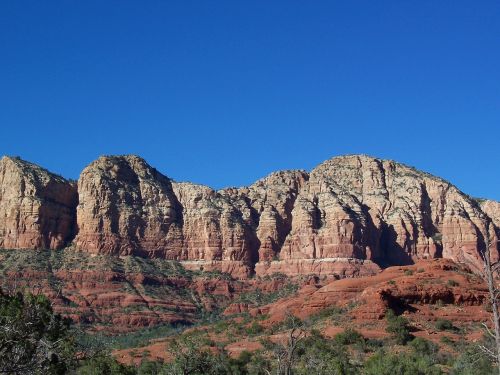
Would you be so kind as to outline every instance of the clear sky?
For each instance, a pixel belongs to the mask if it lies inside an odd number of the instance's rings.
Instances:
[[[309,169],[334,155],[360,153],[394,159],[448,179],[470,195],[500,200],[500,0],[340,1],[220,1],[38,1],[0,1],[0,153],[20,156],[70,178],[77,178],[84,166],[102,154],[140,154],[161,172],[177,180],[187,180],[217,187],[247,185],[276,169]]]

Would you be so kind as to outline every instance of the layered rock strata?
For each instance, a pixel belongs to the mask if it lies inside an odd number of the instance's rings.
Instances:
[[[278,272],[293,275],[312,273],[348,277],[375,273],[382,267],[398,264],[410,264],[420,259],[447,258],[479,268],[487,230],[494,257],[498,256],[500,203],[492,201],[479,202],[471,198],[446,181],[395,162],[359,155],[331,158],[308,173],[303,171],[284,171],[274,173],[248,187],[214,190],[206,186],[172,181],[137,156],[111,156],[99,158],[84,169],[78,182],[78,206],[75,217],[71,218],[71,197],[77,197],[74,189],[67,181],[52,179],[60,182],[43,185],[53,194],[50,200],[69,210],[51,208],[49,216],[57,219],[49,222],[65,223],[66,227],[48,231],[52,239],[36,240],[32,238],[47,238],[46,226],[20,225],[7,214],[7,209],[27,213],[27,202],[36,201],[44,195],[40,190],[26,190],[20,182],[12,183],[8,181],[29,180],[30,172],[2,165],[21,161],[2,160],[0,219],[2,247],[57,248],[69,242],[72,233],[78,233],[74,242],[78,249],[96,254],[133,255],[171,259],[183,262],[186,268],[229,272],[243,278],[255,272],[260,275]],[[17,191],[30,199],[2,198],[21,196]],[[9,233],[3,228],[19,228]]]
[[[363,156],[347,156],[334,158],[323,163],[312,171],[308,182],[300,192],[292,212],[293,220],[292,229],[280,253],[280,259],[316,259],[338,257],[372,260],[382,265],[399,264],[408,264],[420,259],[444,257],[478,267],[481,261],[479,250],[483,249],[487,225],[491,218],[484,213],[477,202],[446,181],[395,162]],[[489,231],[493,243],[497,240],[494,229]]]
[[[83,170],[78,181],[79,203],[77,209],[78,234],[75,241],[77,248],[89,252],[116,255],[135,255],[173,259],[179,259],[182,246],[182,219],[180,205],[172,189],[171,181],[146,163],[143,159],[136,156],[110,156],[99,158]]]
[[[0,161],[0,248],[15,249],[59,249],[65,246],[71,239],[76,228],[76,207],[78,200],[76,186],[68,181],[38,166],[14,157],[3,157]]]

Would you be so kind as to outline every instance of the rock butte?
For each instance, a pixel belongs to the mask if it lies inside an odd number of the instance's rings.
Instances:
[[[446,181],[395,162],[361,155],[335,157],[321,164],[308,173],[304,171],[282,171],[271,174],[248,187],[217,190],[201,185],[175,182],[163,175],[138,156],[102,156],[82,171],[77,185],[19,158],[3,157],[0,161],[0,249],[52,249],[56,251],[70,245],[83,252],[121,256],[127,255],[178,260],[188,269],[219,270],[243,278],[255,273],[261,275],[278,272],[289,275],[312,274],[346,277],[376,274],[384,266],[411,264],[420,259],[445,258],[467,264],[476,270],[481,265],[480,255],[489,222],[489,234],[495,244],[500,234],[500,203],[493,201],[476,201]],[[495,245],[494,256],[498,256],[499,246]]]

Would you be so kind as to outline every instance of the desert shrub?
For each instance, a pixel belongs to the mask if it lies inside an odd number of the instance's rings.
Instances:
[[[459,286],[459,283],[457,281],[453,280],[452,281],[451,279],[447,281],[447,285],[450,287],[455,287]]]
[[[490,360],[483,353],[479,351],[477,347],[470,346],[463,351],[454,362],[451,370],[449,375],[491,375],[498,374],[498,369],[494,367]]]
[[[332,306],[325,309],[323,309],[310,316],[310,318],[309,318],[312,322],[319,321],[325,319],[332,318],[336,318],[341,315],[345,314],[346,310],[347,309],[335,306]]]
[[[259,375],[266,375],[270,374],[273,367],[272,363],[268,357],[263,355],[260,351],[252,353],[250,360],[245,366],[245,371],[237,372],[233,372],[234,375],[238,374]]]
[[[280,323],[276,324],[272,327],[271,328],[271,332],[274,333],[284,330],[295,329],[300,328],[304,328],[306,324],[306,322],[301,320],[301,319],[290,313],[287,313],[285,317]]]
[[[222,320],[221,320],[214,325],[214,332],[219,334],[228,330],[230,325],[228,321]]]
[[[334,340],[337,344],[342,345],[363,344],[365,343],[365,340],[363,336],[357,331],[351,328],[347,328],[347,329],[340,333],[334,336]]]
[[[169,336],[183,331],[188,325],[184,325],[179,323],[180,324],[167,324],[144,328],[128,333],[117,335],[111,335],[100,333],[87,333],[83,332],[77,337],[80,344],[85,346],[96,345],[110,349],[121,349],[139,347],[145,345],[153,339]]]
[[[296,366],[294,368],[294,373],[300,375],[314,374],[321,375],[342,375],[359,374],[359,368],[352,363],[344,346],[340,345],[334,340],[327,339],[314,329],[309,336],[301,344],[298,350],[298,358]]]
[[[386,331],[392,334],[393,337],[398,344],[404,345],[414,337],[410,332],[409,323],[407,319],[401,316],[397,316],[393,311],[389,309],[386,314],[387,326]]]
[[[413,270],[408,269],[404,271],[404,275],[409,276],[413,275]]]
[[[346,323],[352,319],[349,315],[348,312],[356,307],[353,303],[342,307],[332,306],[322,310],[318,311],[312,315],[307,318],[308,324],[314,324],[318,322],[326,321],[334,325],[339,325],[344,326],[344,323]]]
[[[393,354],[382,351],[375,354],[366,361],[364,365],[364,375],[394,375],[398,374],[405,375],[437,375],[442,374],[441,369],[437,366],[427,357],[414,354],[404,353]]]
[[[69,329],[70,321],[53,312],[50,301],[44,296],[18,293],[13,295],[6,294],[0,291],[0,373],[11,374],[65,374],[74,362],[75,349],[73,339]]]
[[[252,336],[255,335],[262,333],[264,330],[263,326],[258,323],[254,321],[250,326],[245,329],[245,330],[247,334]]]
[[[152,375],[161,374],[164,366],[163,363],[157,361],[153,361],[143,360],[137,369],[137,375]]]
[[[371,338],[372,339],[365,339],[365,343],[366,347],[367,348],[372,351],[375,351],[383,347],[385,344],[384,340]]]
[[[414,339],[409,343],[409,344],[416,354],[431,356],[433,356],[437,354],[439,350],[439,346],[434,343],[428,340],[418,337]]]
[[[242,293],[236,301],[236,302],[247,303],[254,306],[260,306],[272,303],[282,298],[288,297],[293,295],[297,292],[298,288],[298,284],[288,282],[282,286],[282,287],[275,291],[267,293],[258,288],[255,290],[250,292]]]
[[[455,344],[455,343],[452,339],[447,336],[443,336],[440,338],[440,342],[447,345],[451,345],[450,346]]]
[[[117,360],[112,357],[108,355],[99,355],[87,360],[81,362],[76,372],[79,375],[98,375],[102,374],[117,375],[135,375],[136,373],[135,368],[121,364]]]
[[[247,365],[252,361],[252,357],[253,355],[249,351],[243,350],[240,354],[237,359],[230,359],[230,365],[231,369],[237,373],[244,373]]]
[[[456,329],[451,321],[446,319],[439,319],[435,322],[435,326],[437,330],[442,331],[449,331],[454,330]]]
[[[198,335],[182,335],[171,342],[169,346],[169,352],[173,359],[170,363],[166,364],[163,371],[167,374],[176,374],[209,375],[228,374],[229,360],[227,355],[222,349],[214,353],[208,349]]]

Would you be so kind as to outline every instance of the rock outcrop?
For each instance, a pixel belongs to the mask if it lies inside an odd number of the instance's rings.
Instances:
[[[254,316],[260,315],[268,318],[261,322],[265,326],[273,326],[282,321],[287,314],[291,313],[303,319],[333,306],[345,308],[351,306],[346,314],[360,322],[376,322],[383,318],[389,308],[399,312],[416,312],[427,321],[441,317],[444,313],[447,318],[460,323],[487,321],[489,314],[485,309],[488,299],[488,290],[481,277],[473,274],[469,268],[446,259],[436,259],[432,260],[420,260],[410,266],[389,267],[374,276],[345,279],[326,283],[303,286],[296,294],[267,305],[252,308],[245,306],[240,307],[241,312],[248,312]],[[449,314],[451,309],[442,309],[445,311],[436,311],[436,304],[453,306],[453,315]],[[225,314],[231,315],[229,308]]]
[[[312,171],[308,182],[300,192],[292,212],[293,220],[292,229],[280,253],[280,259],[308,259],[345,258],[368,259],[382,265],[409,264],[419,259],[437,258],[444,257],[478,267],[481,261],[479,250],[483,248],[487,217],[476,201],[461,192],[451,184],[441,179],[395,162],[363,156],[347,156],[330,159]],[[496,241],[495,233],[489,233]]]
[[[184,266],[189,269],[201,269],[207,271],[218,270],[240,276],[248,276],[251,269],[251,265],[256,261],[253,257],[256,248],[255,237],[251,224],[248,210],[241,210],[225,195],[219,193],[208,187],[189,183],[174,183],[173,187],[182,209],[182,223],[183,243],[179,253],[179,259],[184,261]]]
[[[146,163],[143,159],[136,156],[103,156],[84,169],[78,182],[79,202],[77,209],[78,234],[75,241],[77,248],[93,253],[100,253],[116,255],[135,255],[173,259],[179,259],[179,251],[182,247],[182,221],[180,205],[172,189],[171,181]]]
[[[231,200],[244,215],[245,219],[254,230],[257,243],[257,253],[253,258],[258,261],[271,261],[277,259],[284,242],[292,227],[292,212],[295,202],[300,190],[307,182],[309,175],[304,171],[292,171],[275,172],[265,178],[258,181],[249,187],[237,189],[233,188],[226,189],[221,192]]]
[[[481,207],[484,213],[486,213],[491,219],[493,223],[497,229],[500,228],[500,202],[489,200],[485,200],[481,202]]]
[[[0,161],[0,248],[15,249],[59,249],[67,245],[74,234],[76,219],[75,215],[78,198],[76,186],[63,178],[53,174],[38,166],[20,159],[4,156]]]
[[[223,271],[242,277],[255,273],[261,275],[278,272],[293,275],[312,273],[329,276],[350,277],[376,273],[384,266],[413,263],[420,259],[446,258],[465,263],[476,269],[480,266],[488,222],[493,254],[497,258],[500,215],[500,203],[492,201],[479,202],[463,193],[446,181],[396,162],[358,155],[331,158],[308,173],[303,171],[284,171],[274,173],[248,187],[217,190],[201,185],[173,182],[137,156],[115,156],[101,157],[84,169],[78,182],[79,201],[75,219],[73,210],[76,193],[71,184],[37,167],[9,159],[2,160],[2,168],[0,221],[2,247],[57,248],[64,246],[77,231],[75,242],[77,249],[96,254],[133,255],[182,261],[186,268]],[[48,224],[35,225],[38,219],[30,210],[35,201],[52,207],[42,210]],[[43,181],[44,190],[26,189],[24,181]],[[28,226],[25,216],[35,218]],[[17,215],[6,214],[10,210],[17,210]],[[31,200],[20,199],[26,195],[35,198]]]

